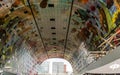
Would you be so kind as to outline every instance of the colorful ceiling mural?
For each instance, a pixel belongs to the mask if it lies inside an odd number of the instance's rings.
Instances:
[[[95,58],[98,58],[105,55],[107,52],[115,48],[120,45],[119,38],[120,32],[119,28],[120,4],[119,0],[0,0],[0,64],[4,64],[4,62],[8,60],[14,53],[17,48],[18,50],[23,42],[24,42],[33,49],[32,51],[35,57],[37,57],[38,61],[42,61],[48,58],[58,57],[67,59],[68,60],[72,62],[71,60],[76,59],[79,55],[81,51],[81,44],[85,43],[84,44],[85,50],[91,55]]]

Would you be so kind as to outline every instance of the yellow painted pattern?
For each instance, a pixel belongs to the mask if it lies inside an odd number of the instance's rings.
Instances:
[[[120,10],[117,10],[113,15],[113,16],[112,20],[114,24],[117,19],[118,17],[118,15],[120,12]]]
[[[112,21],[115,22],[118,17],[118,15],[120,12],[120,6],[117,1],[118,0],[114,0],[114,5],[116,6],[117,10],[113,15]]]

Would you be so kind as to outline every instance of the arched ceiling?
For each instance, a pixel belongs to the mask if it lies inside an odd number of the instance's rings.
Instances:
[[[95,58],[99,58],[101,56],[106,54],[106,52],[117,47],[119,44],[119,9],[119,0],[8,0],[0,0],[0,37],[1,63],[10,58],[11,54],[13,54],[16,48],[19,48],[21,42],[25,42],[27,44],[33,49],[32,51],[34,55],[35,56],[41,61],[46,59],[55,57],[64,58],[70,61],[74,59],[79,55],[82,50],[80,50],[84,47],[88,52],[90,54]]]

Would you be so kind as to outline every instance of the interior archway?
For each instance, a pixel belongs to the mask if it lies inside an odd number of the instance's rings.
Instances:
[[[45,60],[41,65],[41,70],[43,71],[39,71],[38,75],[39,74],[72,74],[73,72],[72,66],[67,60],[59,58],[52,58]]]
[[[0,56],[1,58],[0,62],[2,68],[8,60],[13,56],[16,56],[16,54],[21,55],[20,53],[24,53],[24,49],[28,48],[25,51],[29,52],[30,56],[34,59],[35,63],[34,65],[38,63],[42,63],[45,60],[51,58],[63,58],[67,60],[73,65],[73,70],[74,68],[75,72],[79,72],[91,63],[97,59],[102,57],[103,56],[104,56],[110,51],[114,49],[119,46],[119,1],[117,0],[13,0],[9,1],[5,0],[1,0],[0,3],[1,5],[0,10],[0,48],[1,52]],[[21,60],[22,58],[17,57]]]

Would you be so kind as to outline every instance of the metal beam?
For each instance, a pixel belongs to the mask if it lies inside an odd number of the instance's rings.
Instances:
[[[32,14],[35,24],[37,28],[38,32],[40,36],[40,38],[42,42],[44,48],[46,52],[48,59],[49,57],[49,56],[45,45],[40,31],[39,27],[34,14],[30,3],[29,0],[27,0],[28,4]]]
[[[74,0],[72,0],[71,6],[69,19],[68,24],[66,36],[65,40],[64,51],[64,56],[62,57],[65,57],[65,52],[67,45],[68,35],[70,27],[71,18],[73,6]]]

